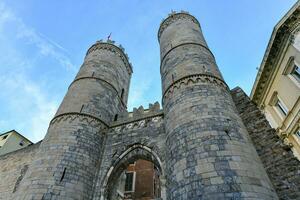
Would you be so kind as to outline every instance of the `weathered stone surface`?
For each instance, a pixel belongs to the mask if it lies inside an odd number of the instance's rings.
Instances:
[[[167,199],[215,199],[238,198],[277,199],[277,196],[250,140],[247,132],[236,110],[229,91],[222,78],[214,59],[205,42],[198,24],[193,17],[185,14],[177,14],[168,18],[176,18],[160,34],[161,56],[161,70],[163,94],[163,105],[165,117],[166,143]],[[199,81],[194,79],[191,77],[199,77]]]
[[[40,145],[40,143],[36,143],[25,148],[0,156],[0,199],[3,200],[11,199],[12,196],[19,186],[19,184],[24,177],[24,176],[27,172],[28,167],[32,162],[37,151]]]
[[[105,137],[107,130],[117,114],[125,112],[131,74],[131,68],[125,55],[118,47],[110,43],[104,43],[98,42],[89,49],[83,64],[74,80],[71,84],[65,97],[54,118],[50,123],[48,131],[36,154],[36,158],[29,167],[27,172],[12,198],[17,199],[91,199],[94,194],[93,187],[94,181],[99,169],[100,165],[106,138]]]
[[[240,88],[236,88],[231,91],[232,95],[239,113],[248,131],[253,143],[264,166],[269,176],[280,199],[300,199],[300,162],[293,154],[290,148],[286,145],[283,142],[277,135],[275,130],[271,128],[268,122],[263,114],[249,98]]]
[[[161,173],[162,173],[161,180],[165,180],[165,137],[163,115],[162,111],[150,115],[140,116],[140,118],[134,118],[130,121],[119,123],[118,121],[108,132],[101,165],[96,184],[94,199],[108,198],[110,191],[113,187],[115,180],[131,161],[134,161],[138,159],[143,159],[151,161],[159,168]]]
[[[239,88],[230,92],[202,35],[199,22],[192,16],[185,12],[171,14],[161,25],[158,35],[161,49],[161,69],[163,100],[163,110],[158,103],[150,104],[148,110],[141,106],[128,113],[126,106],[132,68],[122,47],[115,46],[113,41],[98,42],[89,49],[84,62],[50,125],[46,136],[43,142],[10,154],[0,156],[0,199],[88,199],[101,200],[110,199],[117,178],[130,162],[140,159],[152,161],[160,174],[161,192],[161,199],[183,200],[188,199],[278,199],[276,191],[281,199],[299,199],[299,171],[299,163],[282,143],[261,113]]]

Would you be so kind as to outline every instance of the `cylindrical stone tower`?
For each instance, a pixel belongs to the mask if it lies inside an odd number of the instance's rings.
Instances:
[[[187,13],[173,13],[162,22],[158,34],[161,52],[161,72],[163,96],[163,107],[165,115],[166,138],[167,189],[168,199],[241,199],[245,198],[254,199],[277,199],[275,192],[252,144],[245,128],[237,112],[228,87],[224,81],[213,56],[206,43],[201,31],[200,25],[196,18]]]
[[[37,153],[35,161],[31,164],[27,173],[16,192],[14,199],[36,199],[40,200],[53,199],[91,199],[93,194],[93,187],[94,179],[101,163],[102,152],[105,140],[105,132],[111,122],[117,118],[117,114],[126,110],[127,99],[132,69],[127,57],[122,48],[114,45],[111,41],[106,42],[98,42],[89,49],[80,70],[75,79],[71,84],[66,95],[55,116],[50,123],[46,137],[41,144]]]

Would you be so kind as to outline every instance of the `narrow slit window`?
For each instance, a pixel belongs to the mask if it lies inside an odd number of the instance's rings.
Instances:
[[[116,114],[114,118],[114,121],[117,121],[118,117],[118,114]]]
[[[61,183],[63,179],[64,179],[66,171],[66,169],[65,167],[61,177],[60,181]]]
[[[124,89],[122,89],[121,94],[121,99],[123,102],[124,94]]]

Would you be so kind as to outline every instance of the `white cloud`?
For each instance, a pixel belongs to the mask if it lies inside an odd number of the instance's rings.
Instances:
[[[22,135],[22,129],[29,135],[32,141],[36,142],[42,139],[46,132],[49,123],[51,119],[54,115],[59,103],[54,100],[49,100],[49,98],[42,90],[39,86],[22,75],[5,76],[0,76],[0,80],[2,84],[1,88],[6,92],[6,97],[9,98],[8,102],[11,109],[14,113],[15,118],[11,119],[7,119],[9,122],[2,120],[7,124],[9,123],[16,127],[11,127],[11,129],[15,129],[20,130]]]
[[[66,54],[67,50],[57,43],[45,36],[45,35],[38,32],[31,27],[27,26],[23,21],[23,20],[15,15],[14,12],[5,5],[4,2],[0,2],[0,30],[1,32],[5,28],[5,24],[12,23],[16,26],[17,32],[17,39],[22,39],[27,41],[36,46],[36,47],[39,51],[40,54],[44,56],[48,56],[52,57],[56,60],[63,66],[70,70],[75,70],[74,66]]]
[[[37,31],[33,28],[26,25],[21,18],[16,15],[5,3],[0,0],[0,50],[1,54],[6,54],[0,58],[0,100],[2,103],[0,109],[0,113],[6,112],[6,115],[2,114],[0,117],[0,131],[6,131],[11,129],[15,129],[26,136],[34,142],[42,140],[47,130],[50,121],[58,107],[59,103],[55,95],[48,94],[47,85],[47,81],[43,80],[45,83],[36,82],[32,79],[28,69],[33,68],[40,70],[41,63],[36,63],[34,54],[37,52],[38,56],[54,60],[62,67],[67,70],[75,70],[75,68],[70,60],[66,49]],[[36,52],[31,54],[32,58],[28,57],[28,51],[25,55],[19,48],[20,45],[25,46],[31,45]],[[12,38],[8,29],[13,27],[16,37]]]
[[[140,82],[137,84],[131,84],[130,93],[130,97],[128,103],[128,108],[130,112],[133,107],[137,107],[140,106],[144,101],[145,103],[145,96],[146,91],[150,88],[151,84],[151,80],[146,78],[141,82]]]

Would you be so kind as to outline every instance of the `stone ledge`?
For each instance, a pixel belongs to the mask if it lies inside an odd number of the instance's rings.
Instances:
[[[168,17],[161,22],[160,27],[158,33],[158,40],[160,41],[161,34],[163,33],[163,32],[169,25],[178,20],[185,19],[189,20],[197,24],[199,27],[200,29],[200,24],[198,20],[193,16],[187,12],[186,11],[182,11],[178,13],[177,13],[173,11]]]
[[[111,127],[114,127],[123,125],[139,121],[147,119],[152,118],[159,116],[163,116],[163,111],[164,110],[160,109],[160,104],[157,102],[153,103],[155,104],[149,104],[149,108],[148,109],[144,109],[142,105],[138,108],[133,108],[133,111],[131,112],[126,112],[120,113],[117,121],[112,122]]]
[[[107,42],[97,41],[96,43],[91,46],[88,50],[86,54],[86,56],[90,53],[96,50],[100,50],[101,49],[110,51],[120,57],[123,62],[124,63],[129,74],[131,75],[133,72],[131,63],[129,61],[128,55],[124,52],[124,48],[120,46],[121,47],[119,47],[115,45],[111,42]]]

